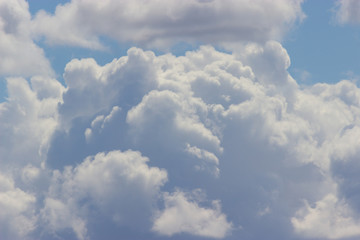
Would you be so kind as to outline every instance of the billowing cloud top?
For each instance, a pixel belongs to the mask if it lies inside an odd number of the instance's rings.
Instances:
[[[22,59],[18,62],[25,72],[11,68],[0,73],[7,78],[8,99],[0,104],[0,239],[8,240],[27,239],[274,239],[356,239],[360,236],[359,176],[360,118],[360,89],[351,81],[343,80],[335,84],[317,84],[303,88],[289,75],[290,58],[280,42],[271,40],[302,15],[299,1],[185,1],[177,4],[173,1],[74,1],[58,6],[54,15],[41,11],[32,19],[26,1],[0,1],[2,32],[6,37],[25,41],[37,53],[25,52],[45,61],[36,63],[51,71],[30,72],[33,62]],[[43,35],[49,43],[75,45],[93,48],[101,47],[100,36],[108,36],[118,40],[151,45],[180,39],[224,44],[241,40],[231,52],[220,52],[210,45],[204,45],[181,56],[175,56],[170,53],[161,55],[135,47],[130,48],[125,55],[101,66],[94,58],[74,59],[67,63],[63,73],[65,87],[50,76],[52,71],[40,48],[32,39],[37,34]],[[15,60],[18,52],[12,48],[7,57]],[[10,43],[0,42],[0,51],[8,49]],[[18,31],[19,26],[25,26],[23,31]]]

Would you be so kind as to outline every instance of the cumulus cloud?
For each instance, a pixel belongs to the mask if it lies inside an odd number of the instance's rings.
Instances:
[[[9,78],[7,82],[7,87],[9,96],[7,101],[0,104],[0,130],[2,134],[0,149],[0,161],[3,166],[12,166],[12,168],[17,168],[31,164],[39,167],[41,163],[45,162],[47,151],[52,134],[55,130],[57,125],[57,105],[61,100],[63,88],[61,84],[53,79],[39,77],[35,77],[29,82],[22,78]]]
[[[356,139],[359,109],[359,90],[354,83],[343,81],[333,85],[320,83],[302,90],[287,72],[289,56],[279,43],[271,41],[264,44],[248,44],[238,49],[234,54],[222,53],[209,46],[204,46],[183,56],[177,57],[168,54],[159,56],[136,48],[129,49],[128,55],[101,66],[91,59],[72,60],[66,67],[64,77],[68,85],[58,106],[57,128],[50,141],[46,159],[47,166],[56,169],[42,214],[50,229],[61,235],[61,229],[72,228],[79,238],[92,235],[91,226],[101,226],[91,216],[96,212],[111,225],[123,226],[122,216],[127,216],[129,222],[139,222],[143,218],[142,233],[152,228],[154,232],[165,236],[186,234],[213,237],[262,239],[266,236],[291,239],[300,236],[312,236],[312,229],[303,227],[299,212],[304,207],[300,199],[306,199],[311,206],[329,194],[339,198],[343,197],[350,208],[356,209],[356,198],[352,198],[343,179],[356,180],[346,173],[350,167],[338,168],[339,164],[354,166],[357,142],[349,139]],[[210,200],[221,200],[222,211],[216,201],[209,205],[191,197],[186,191],[173,190],[178,188],[184,189],[200,188],[207,193]],[[152,178],[138,182],[127,179],[133,174],[145,177],[151,171],[157,172],[160,177],[149,187],[144,187]],[[195,211],[200,218],[190,218],[185,210],[175,225],[164,219],[172,218],[181,209]],[[36,170],[29,166],[23,172],[23,178],[35,176]],[[53,87],[45,91],[34,84],[34,88],[45,97]],[[130,207],[123,207],[130,202],[136,206],[142,206],[140,212]],[[138,196],[143,202],[129,201],[131,195]],[[137,152],[127,150],[136,149],[149,158],[149,162]],[[356,222],[355,216],[344,216],[352,222]],[[144,194],[145,189],[156,189],[150,194]],[[213,232],[211,226],[215,223],[220,228]],[[158,169],[165,169],[169,180],[165,183],[164,171]],[[349,236],[339,230],[337,237]],[[119,194],[113,191],[116,185],[120,187]],[[64,215],[52,214],[63,211]],[[78,230],[74,226],[85,226]],[[258,225],[255,231],[253,222]],[[136,169],[143,169],[140,174]]]
[[[66,44],[98,49],[103,47],[99,36],[107,36],[124,43],[130,42],[146,46],[154,46],[162,48],[171,46],[174,42],[181,41],[198,42],[215,44],[253,40],[262,42],[271,39],[280,39],[283,35],[294,23],[303,19],[304,15],[301,9],[302,0],[293,0],[289,1],[281,0],[276,2],[265,0],[250,2],[246,0],[229,0],[223,1],[215,0],[205,1],[199,0],[181,1],[146,1],[142,0],[132,1],[90,1],[74,0],[56,8],[54,15],[42,11],[38,12],[32,24],[33,31],[40,36],[44,36],[49,44]]]
[[[92,231],[93,226],[101,224],[96,218],[103,218],[107,221],[112,221],[118,225],[122,225],[140,230],[145,226],[151,217],[159,192],[160,188],[167,180],[167,175],[166,171],[155,167],[148,167],[147,163],[149,160],[138,152],[130,151],[123,152],[117,151],[112,151],[108,153],[98,153],[97,155],[86,158],[81,164],[74,168],[70,167],[65,168],[64,172],[54,171],[51,186],[50,184],[49,192],[45,200],[45,206],[41,211],[43,220],[55,234],[65,229],[69,228],[73,230],[78,239],[86,239],[90,236],[97,239],[102,234]]]
[[[18,1],[0,2],[2,31],[6,38],[14,37],[37,49],[32,40],[33,35],[42,36],[51,44],[67,44],[97,49],[103,47],[100,38],[106,36],[120,41],[149,46],[170,45],[179,40],[217,44],[229,43],[230,53],[220,52],[208,44],[179,57],[169,54],[160,55],[137,48],[130,48],[126,55],[104,65],[98,64],[95,59],[72,59],[63,70],[66,87],[44,75],[27,79],[20,77],[8,78],[7,86],[9,94],[7,101],[0,104],[0,161],[3,168],[0,177],[0,206],[0,222],[6,239],[90,239],[123,237],[129,239],[196,239],[200,238],[257,239],[342,238],[359,236],[359,211],[358,176],[360,89],[347,79],[334,84],[317,84],[302,88],[289,74],[290,58],[281,44],[272,39],[280,37],[289,26],[303,17],[299,1],[219,1],[85,1],[75,0],[57,7],[54,15],[41,11],[31,20],[26,2]],[[24,66],[22,74],[35,75]],[[36,61],[48,70],[47,62]],[[42,56],[41,51],[30,55]]]
[[[210,47],[203,47],[182,57],[167,55],[156,57],[137,49],[129,50],[129,57],[135,52],[139,62],[149,59],[140,68],[152,75],[154,80],[150,85],[144,80],[145,88],[141,84],[133,86],[133,102],[111,98],[104,102],[105,106],[85,113],[82,122],[71,120],[70,134],[78,128],[83,136],[87,129],[91,129],[93,143],[83,143],[86,149],[96,145],[96,138],[111,137],[119,148],[136,148],[151,158],[153,164],[166,168],[170,178],[165,190],[178,186],[188,188],[195,186],[205,189],[213,199],[221,199],[224,213],[231,221],[243,227],[238,236],[247,236],[252,227],[250,223],[239,219],[239,215],[260,223],[264,231],[254,236],[260,238],[268,234],[264,227],[270,223],[288,226],[275,232],[274,236],[291,238],[292,223],[299,235],[312,236],[311,229],[298,227],[301,222],[291,221],[302,206],[298,199],[306,199],[311,203],[316,203],[329,194],[337,195],[334,185],[339,187],[339,197],[344,197],[351,208],[356,209],[356,198],[352,199],[350,193],[356,191],[356,185],[351,189],[344,179],[357,182],[346,170],[354,167],[357,145],[357,133],[359,101],[359,91],[355,84],[345,80],[333,85],[317,84],[302,90],[286,71],[290,61],[285,51],[277,42],[270,42],[264,45],[249,45],[244,47],[245,51],[233,55],[218,52]],[[113,71],[114,75],[109,79],[121,79],[117,82],[101,81],[95,90],[107,89],[110,84],[112,89],[123,89],[122,74]],[[100,68],[96,73],[99,80],[110,65],[117,69],[117,64],[131,72],[128,58],[124,57]],[[205,172],[213,173],[213,166],[219,169],[218,179],[212,175],[204,175],[197,170],[199,165],[193,158],[202,158]],[[117,128],[119,132],[114,132],[104,135],[107,128]],[[239,198],[250,203],[245,206],[232,199]],[[175,228],[166,234],[188,231]],[[337,238],[349,236],[338,230]],[[70,98],[64,100],[63,109],[70,102]],[[254,190],[247,192],[249,182]],[[220,186],[227,186],[231,194]],[[272,64],[276,65],[276,71],[272,71]],[[284,209],[284,204],[291,204],[288,208]],[[339,164],[350,167],[338,168]],[[345,217],[350,221],[356,221],[350,217]],[[91,101],[82,101],[91,105]],[[258,203],[251,203],[256,198]],[[164,216],[169,216],[165,209]]]
[[[177,191],[172,194],[165,193],[164,197],[165,205],[165,209],[156,218],[152,229],[161,234],[171,236],[180,233],[188,233],[200,236],[212,238],[224,238],[232,227],[232,224],[227,221],[225,215],[221,213],[220,204],[217,200],[212,202],[213,208],[208,208],[200,207],[196,199],[192,199],[183,192]]]
[[[360,90],[355,83],[345,80],[332,84],[317,84],[303,88],[289,75],[290,57],[278,40],[294,24],[302,19],[301,0],[257,1],[236,0],[142,1],[94,1],[74,0],[58,6],[53,15],[42,10],[34,16],[30,15],[27,2],[22,0],[0,1],[0,56],[0,75],[7,76],[8,99],[0,105],[0,239],[6,239],[137,239],[300,239],[311,238],[333,239],[356,238],[360,236],[359,154],[360,140]],[[177,57],[171,54],[160,55],[134,47],[129,49],[126,55],[101,66],[94,58],[74,59],[67,63],[63,75],[66,87],[50,77],[52,71],[43,51],[34,41],[44,38],[47,43],[77,46],[94,49],[103,49],[102,37],[114,39],[122,43],[166,49],[180,41],[219,45],[230,52],[221,52],[208,44]],[[338,18],[341,23],[357,22],[357,1],[338,1]]]
[[[0,75],[7,76],[26,77],[36,75],[44,75],[46,76],[53,75],[53,72],[49,62],[45,55],[43,50],[35,44],[32,38],[32,34],[30,30],[31,16],[28,9],[28,3],[24,0],[9,1],[1,0],[0,3],[0,53],[1,57],[0,64]]]
[[[11,177],[0,174],[0,206],[1,210],[0,215],[0,228],[1,232],[0,235],[2,239],[27,239],[27,237],[36,227],[37,217],[35,213],[35,206],[36,196],[26,192],[16,187],[12,178]]]
[[[315,203],[315,207],[311,207],[306,201],[305,207],[296,213],[296,217],[292,218],[292,222],[297,232],[304,233],[305,236],[309,238],[315,238],[338,239],[352,237],[360,235],[360,224],[358,220],[355,220],[351,209],[345,202],[338,199],[333,195],[331,194],[326,196],[322,199]]]

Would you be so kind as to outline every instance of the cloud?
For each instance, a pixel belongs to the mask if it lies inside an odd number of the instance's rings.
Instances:
[[[103,47],[99,36],[106,36],[124,43],[132,43],[144,46],[155,46],[159,48],[169,47],[176,42],[183,41],[195,43],[208,43],[212,44],[235,43],[240,40],[247,41],[258,41],[263,42],[270,39],[280,39],[291,26],[305,17],[301,9],[302,0],[294,0],[288,1],[282,0],[274,2],[265,0],[257,1],[250,3],[245,0],[238,1],[230,0],[223,1],[215,0],[206,1],[194,0],[179,2],[174,0],[168,1],[149,1],[139,0],[130,2],[126,1],[90,1],[74,0],[56,8],[54,15],[41,11],[37,13],[32,24],[32,31],[40,36],[44,36],[48,44],[58,44],[78,46],[95,49],[99,49]]]
[[[297,212],[304,207],[300,199],[306,199],[311,206],[329,194],[339,198],[344,197],[350,208],[357,209],[346,189],[346,185],[338,177],[354,180],[350,175],[333,166],[356,154],[357,141],[348,140],[356,138],[357,116],[359,112],[359,90],[353,83],[345,80],[333,85],[323,84],[300,88],[287,71],[290,61],[286,52],[279,43],[272,41],[263,44],[246,44],[235,50],[234,54],[222,53],[209,46],[203,46],[178,58],[169,54],[157,56],[137,48],[130,49],[127,55],[101,67],[92,59],[73,60],[66,66],[64,76],[68,85],[59,108],[59,125],[51,141],[47,157],[47,166],[61,170],[67,165],[79,165],[78,170],[86,167],[82,160],[88,156],[119,149],[125,152],[129,149],[134,149],[150,159],[149,165],[166,170],[169,179],[157,192],[157,204],[164,202],[164,208],[151,208],[159,211],[152,228],[156,232],[176,237],[180,233],[218,237],[262,239],[266,236],[289,239],[308,236],[310,229],[293,232]],[[183,224],[167,226],[165,220],[181,207],[193,209],[205,218],[194,219],[192,227]],[[222,210],[191,199],[186,192],[198,188],[207,193],[210,199],[221,200]],[[103,194],[95,194],[96,184],[86,185],[86,191],[92,194],[90,200],[83,201],[102,207],[96,203],[107,200],[96,200],[98,196],[112,195],[110,190]],[[78,182],[76,170],[70,170],[68,182],[75,181],[74,186],[82,186],[84,181]],[[207,229],[214,222],[221,222],[223,227],[215,234]],[[88,224],[90,215],[79,213],[73,219],[81,219]],[[74,212],[84,206],[77,202],[70,212]],[[104,219],[109,219],[108,212],[102,209]],[[206,223],[204,228],[197,227],[200,221]],[[243,228],[230,228],[229,222]],[[151,224],[147,218],[147,225],[151,230]],[[340,230],[338,238],[345,236]],[[345,142],[354,142],[350,147]],[[167,192],[161,201],[160,195]],[[175,191],[179,188],[188,190]]]
[[[0,1],[0,56],[0,75],[7,76],[8,99],[0,105],[0,210],[0,239],[113,239],[119,237],[129,239],[194,239],[208,238],[231,239],[299,239],[312,238],[339,239],[360,237],[359,224],[360,211],[359,188],[360,90],[353,82],[346,80],[333,84],[317,84],[301,88],[288,72],[291,61],[286,50],[275,39],[281,39],[285,32],[304,17],[300,0],[286,1],[204,0],[174,1],[92,1],[74,0],[57,7],[54,15],[41,11],[32,17],[24,0]],[[157,55],[153,52],[134,47],[129,49],[126,55],[101,66],[94,58],[70,60],[64,70],[65,87],[50,77],[52,71],[42,49],[34,43],[34,39],[52,44],[79,46],[92,49],[104,49],[103,37],[115,39],[121,43],[166,49],[181,41],[221,46],[229,52],[218,51],[212,45],[205,45],[177,57],[171,54]],[[341,23],[356,22],[357,3],[350,1],[338,1],[338,16]]]
[[[163,212],[159,213],[159,215],[155,220],[154,225],[152,229],[160,234],[170,236],[181,233],[188,233],[200,236],[212,238],[224,238],[232,227],[232,224],[227,221],[225,215],[221,213],[220,204],[217,200],[212,202],[213,208],[208,208],[200,207],[196,199],[192,199],[183,192],[177,191],[172,194],[165,193],[164,198],[165,204],[165,208]]]
[[[338,0],[336,3],[336,12],[335,10],[336,15],[335,16],[337,21],[341,24],[348,24],[346,23],[359,24],[360,22],[360,13],[359,15],[360,9],[360,5],[358,1],[354,0]]]
[[[65,88],[55,80],[44,76],[31,78],[29,82],[22,78],[9,78],[7,84],[9,96],[6,102],[0,104],[0,160],[6,174],[0,182],[5,186],[0,192],[7,198],[22,197],[18,205],[9,207],[9,214],[0,214],[2,222],[8,224],[7,239],[33,237],[39,239],[65,238],[70,239],[96,239],[101,236],[111,240],[116,235],[131,239],[187,238],[194,239],[203,237],[233,239],[296,239],[318,237],[339,239],[358,235],[357,226],[359,214],[358,195],[358,169],[360,90],[354,83],[344,80],[334,84],[318,84],[301,88],[289,74],[290,58],[280,43],[273,41],[262,43],[241,43],[230,53],[220,52],[208,44],[179,57],[169,54],[159,55],[137,48],[130,48],[126,55],[101,66],[92,58],[70,60],[64,71]],[[20,215],[28,227],[20,232],[13,224],[17,223]],[[331,217],[335,221],[322,221]]]
[[[26,192],[16,187],[12,178],[4,175],[0,173],[0,206],[1,210],[0,215],[0,227],[1,233],[0,235],[2,239],[27,239],[28,234],[30,234],[36,227],[37,217],[34,211],[35,207],[36,196]]]
[[[75,167],[66,167],[63,173],[54,170],[52,182],[45,200],[45,206],[41,211],[43,220],[50,230],[57,234],[63,230],[69,228],[73,230],[78,239],[86,239],[90,236],[97,239],[101,234],[92,230],[95,226],[99,227],[100,222],[96,218],[104,218],[105,222],[110,220],[112,226],[105,226],[115,231],[118,225],[136,229],[141,231],[148,223],[155,208],[155,204],[157,200],[160,188],[167,180],[167,175],[166,171],[155,167],[148,167],[147,163],[149,159],[136,152],[130,150],[125,152],[113,151],[106,153],[99,153],[94,156],[87,157],[81,164]]]
[[[306,202],[304,208],[298,211],[296,217],[292,218],[292,222],[295,228],[295,231],[302,233],[309,238],[341,239],[360,235],[360,225],[358,221],[354,220],[351,208],[344,202],[336,198],[336,196],[329,194],[317,202],[313,208]]]
[[[31,164],[38,166],[46,161],[46,157],[47,151],[51,137],[57,126],[57,104],[61,101],[63,89],[64,89],[60,83],[53,79],[39,77],[35,77],[30,80],[30,85],[24,78],[7,78],[7,87],[9,96],[7,101],[0,104],[0,130],[2,134],[0,149],[0,160],[2,165],[9,167],[16,168]]]
[[[35,75],[53,76],[53,71],[48,60],[45,56],[43,49],[36,45],[33,40],[31,31],[28,29],[30,28],[31,16],[28,9],[28,3],[23,0],[10,1],[2,0],[0,2],[0,53],[1,57],[0,66],[0,75],[5,76],[27,77]]]
[[[87,239],[87,233],[86,222],[75,214],[73,211],[76,211],[76,209],[71,209],[65,204],[61,201],[56,199],[50,198],[46,198],[44,203],[44,207],[41,211],[42,220],[45,224],[47,231],[50,231],[50,235],[55,236],[62,235],[57,233],[60,230],[68,228],[72,229],[77,239],[82,240]]]

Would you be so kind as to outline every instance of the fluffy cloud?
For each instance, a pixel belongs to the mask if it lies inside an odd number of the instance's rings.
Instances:
[[[37,217],[35,213],[35,204],[36,198],[34,195],[27,193],[20,189],[15,187],[14,182],[11,177],[8,177],[0,173],[0,206],[1,210],[0,215],[0,226],[1,233],[0,235],[2,239],[28,239],[28,234],[32,232],[36,227]]]
[[[169,55],[156,56],[152,53],[133,48],[128,51],[127,55],[101,67],[92,59],[73,60],[67,65],[64,75],[68,86],[63,95],[63,101],[59,106],[60,124],[52,139],[47,157],[47,165],[60,169],[67,165],[81,164],[77,168],[65,171],[62,175],[71,177],[64,183],[73,182],[73,186],[81,186],[91,195],[89,202],[102,209],[100,202],[108,201],[98,196],[112,196],[111,190],[103,194],[96,194],[97,184],[90,181],[77,181],[81,169],[94,164],[97,160],[81,162],[86,156],[116,149],[135,149],[151,159],[149,164],[166,170],[170,180],[156,193],[169,192],[163,197],[164,210],[160,211],[154,221],[152,229],[160,234],[177,236],[178,232],[195,235],[221,237],[231,230],[237,233],[226,237],[260,239],[270,235],[279,238],[296,238],[296,234],[313,237],[312,230],[299,217],[299,210],[304,208],[301,198],[307,200],[311,206],[329,194],[339,198],[344,197],[349,207],[356,210],[356,198],[352,198],[344,180],[354,181],[347,172],[348,167],[336,168],[341,162],[350,167],[357,152],[357,142],[349,139],[356,139],[359,109],[359,89],[350,81],[343,81],[334,85],[320,84],[301,89],[287,72],[290,60],[286,52],[279,43],[271,41],[264,44],[249,44],[238,48],[234,54],[222,53],[207,45],[180,57]],[[221,199],[222,212],[215,206],[201,206],[199,201],[193,200],[183,192],[173,190],[177,188],[188,189],[200,188],[208,194],[209,199]],[[83,202],[76,199],[76,205],[60,198],[60,202],[71,209],[69,213],[77,212],[67,223],[82,221],[86,225],[90,215],[78,212]],[[180,209],[191,209],[199,213],[199,219],[194,218],[191,227],[184,222],[189,217],[184,213],[176,226],[164,220],[172,217]],[[214,233],[208,229],[214,222],[223,227]],[[336,238],[345,237],[344,232],[339,230]],[[345,216],[350,222],[356,222],[355,217]],[[243,228],[230,228],[230,222]],[[101,153],[97,158],[108,158]],[[48,199],[59,199],[51,194]],[[103,209],[105,215],[111,214]],[[111,201],[106,205],[114,206]]]
[[[162,48],[178,41],[189,41],[195,43],[199,42],[216,44],[230,42],[237,42],[241,40],[249,40],[262,41],[270,39],[279,39],[296,21],[301,20],[304,16],[301,9],[302,0],[293,0],[289,1],[281,0],[276,2],[265,0],[250,2],[246,0],[227,0],[223,1],[215,0],[193,0],[180,2],[175,0],[167,1],[146,1],[142,0],[132,1],[91,1],[75,0],[56,8],[54,16],[42,11],[37,14],[32,24],[33,31],[40,36],[44,36],[49,44],[67,44],[91,48],[103,48],[98,36],[107,36],[124,43],[130,42],[142,45],[150,45]]]
[[[106,154],[101,152],[94,156],[86,158],[81,164],[74,168],[70,167],[65,168],[64,173],[55,170],[48,194],[45,200],[45,205],[42,211],[42,218],[50,230],[57,233],[64,229],[69,228],[73,230],[78,239],[87,239],[88,235],[98,239],[100,233],[92,231],[94,226],[101,224],[96,218],[103,218],[107,221],[111,221],[121,226],[125,226],[139,230],[145,227],[150,218],[158,196],[160,188],[167,180],[167,175],[166,171],[155,167],[148,167],[147,163],[148,159],[142,156],[139,152],[129,151],[124,152],[116,151],[112,151]]]
[[[3,166],[11,166],[17,168],[30,164],[37,166],[45,162],[50,139],[57,125],[57,104],[61,101],[61,97],[63,89],[62,85],[54,79],[39,77],[33,77],[30,84],[24,78],[9,78],[7,82],[7,87],[9,96],[8,101],[0,104],[0,130],[2,134],[0,149],[0,161]]]
[[[52,75],[53,73],[49,61],[45,56],[44,51],[33,42],[30,28],[31,16],[28,9],[28,3],[24,0],[18,0],[12,1],[0,0],[0,53],[1,57],[0,66],[0,75],[5,76],[19,76],[26,77],[34,75]]]
[[[352,210],[345,202],[338,200],[336,196],[329,194],[322,199],[315,203],[315,207],[311,207],[307,202],[304,208],[298,211],[292,221],[296,231],[300,233],[304,233],[305,236],[309,238],[315,238],[338,239],[352,237],[360,235],[360,224],[358,220],[354,220]]]
[[[163,235],[171,236],[180,233],[188,233],[200,236],[214,238],[224,238],[232,227],[231,223],[227,222],[226,217],[220,210],[220,203],[217,201],[212,202],[213,208],[204,208],[199,206],[196,198],[190,196],[190,201],[187,195],[181,191],[177,191],[172,194],[165,193],[164,199],[165,203],[165,209],[156,218],[154,223],[153,230]]]
[[[8,99],[0,105],[0,162],[2,167],[0,175],[0,239],[116,239],[198,239],[203,238],[246,239],[297,239],[314,238],[333,239],[356,238],[360,236],[359,173],[360,121],[360,90],[355,83],[345,80],[332,84],[317,84],[305,87],[299,85],[289,74],[290,56],[277,40],[295,23],[303,18],[300,0],[258,1],[234,0],[144,1],[96,1],[74,0],[57,7],[54,15],[41,11],[32,17],[28,9],[28,3],[22,0],[0,1],[0,56],[0,75],[7,76]],[[180,41],[221,45],[230,52],[222,52],[207,44],[178,57],[170,54],[160,55],[134,47],[129,49],[126,55],[100,66],[95,59],[73,59],[66,65],[63,75],[66,87],[48,76],[52,74],[49,62],[33,39],[39,37],[51,44],[62,44],[98,49],[104,48],[100,39],[109,37],[122,43],[167,48]],[[354,1],[338,1],[338,18],[341,23],[357,22],[358,3]]]
[[[129,49],[127,55],[101,66],[93,59],[74,59],[67,64],[64,72],[65,88],[56,80],[45,77],[32,77],[29,82],[22,78],[8,78],[9,99],[0,105],[0,131],[4,137],[0,138],[0,162],[9,175],[0,179],[2,186],[0,201],[10,211],[0,215],[0,221],[8,224],[6,239],[33,237],[37,238],[95,239],[105,236],[110,240],[117,234],[129,239],[188,238],[264,239],[335,238],[355,237],[359,235],[358,227],[359,208],[358,175],[360,91],[356,84],[346,80],[332,85],[323,83],[301,88],[289,74],[290,58],[280,43],[273,41],[262,43],[238,44],[233,53],[220,52],[207,45],[178,57],[168,54],[157,56],[152,52],[136,48]],[[73,2],[58,8],[70,9],[83,2]],[[215,2],[195,2],[201,7]],[[14,227],[22,220],[24,229]],[[90,2],[88,11],[99,3]],[[103,9],[107,11],[108,2],[103,2]]]

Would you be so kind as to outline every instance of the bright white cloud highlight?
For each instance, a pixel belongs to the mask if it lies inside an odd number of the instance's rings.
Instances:
[[[335,196],[330,194],[317,202],[313,208],[306,202],[305,207],[296,213],[296,217],[291,219],[296,231],[303,234],[309,238],[341,239],[360,235],[360,222],[353,219],[354,214],[352,210],[345,202],[340,200]]]
[[[7,101],[0,104],[0,130],[2,136],[0,140],[0,161],[3,166],[21,167],[30,164],[34,164],[34,166],[38,166],[45,161],[50,139],[57,126],[57,105],[61,101],[62,93],[64,89],[60,83],[53,79],[39,77],[35,77],[30,80],[30,85],[24,78],[11,78],[7,79],[7,87],[9,96]]]
[[[216,201],[213,201],[212,208],[205,208],[200,206],[196,199],[192,199],[183,192],[177,191],[172,194],[165,193],[164,198],[165,204],[165,208],[155,220],[153,230],[163,235],[171,236],[180,233],[187,233],[210,238],[224,238],[231,229],[232,228],[232,224],[228,222],[225,215],[221,213],[220,202]]]

